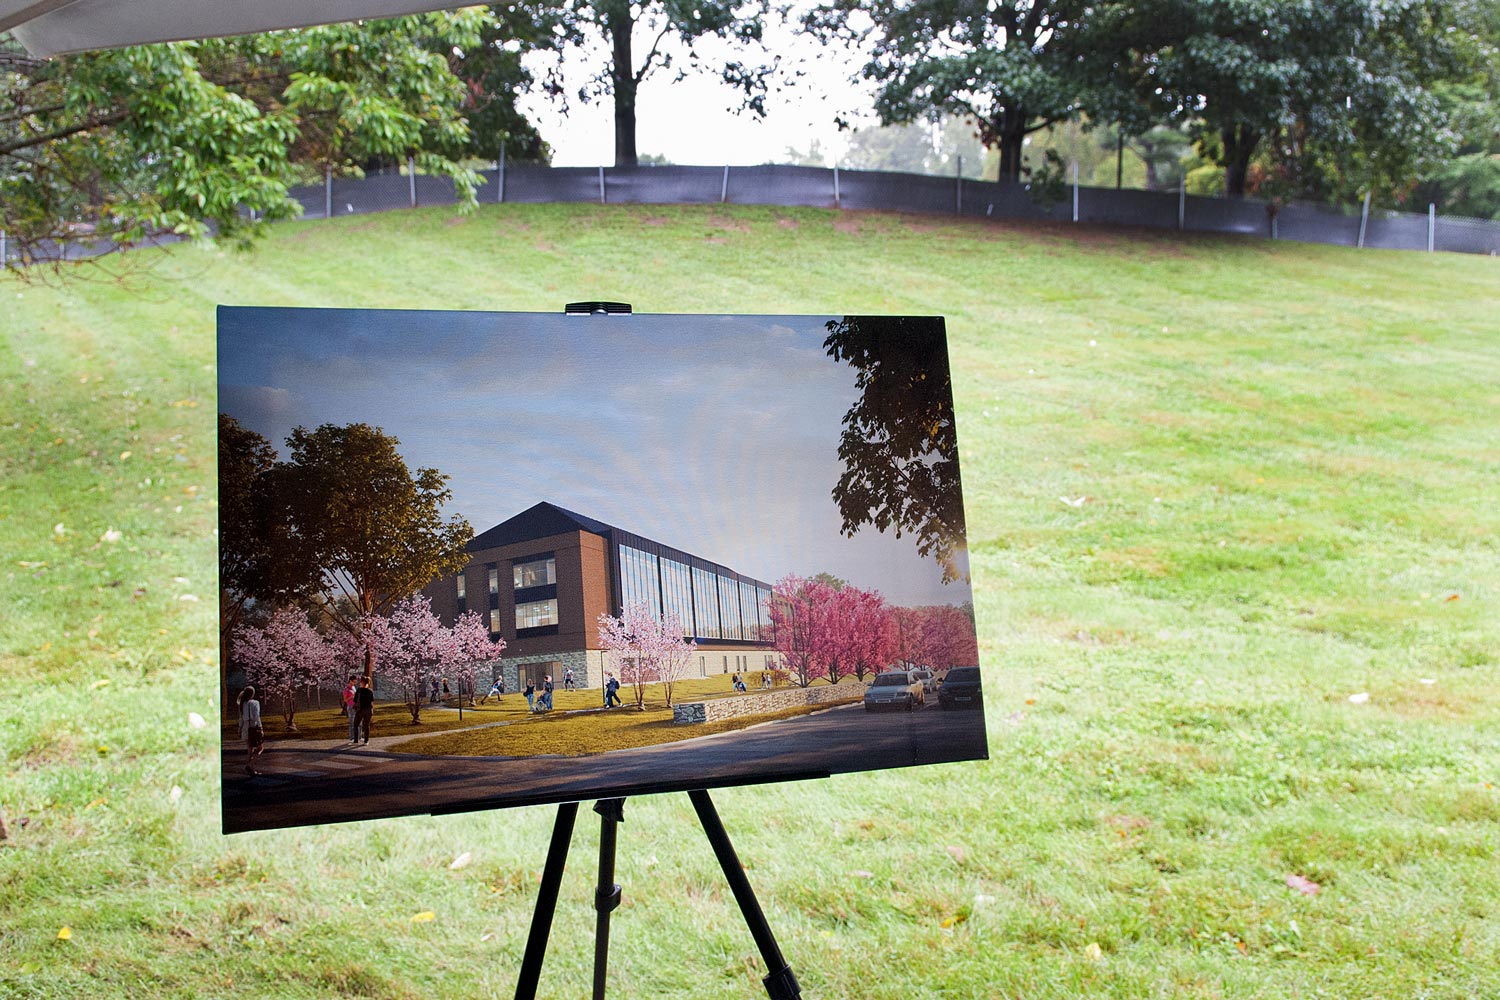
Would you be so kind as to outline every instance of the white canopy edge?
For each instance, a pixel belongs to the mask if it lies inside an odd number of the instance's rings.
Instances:
[[[181,40],[257,33],[271,30],[401,15],[467,6],[450,0],[0,0],[0,31],[10,30],[32,56],[45,57],[96,49]]]

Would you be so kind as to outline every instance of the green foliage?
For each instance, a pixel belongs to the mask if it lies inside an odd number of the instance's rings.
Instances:
[[[1165,117],[1216,136],[1231,198],[1253,191],[1269,198],[1354,201],[1371,189],[1390,199],[1407,186],[1424,164],[1451,148],[1446,119],[1427,86],[1453,67],[1456,53],[1448,32],[1455,0],[1335,0],[1314,4],[1287,4],[1272,0],[1152,0],[1132,14],[1134,57],[1115,64],[1107,77],[1117,85],[1128,78],[1143,115]],[[1258,153],[1268,157],[1262,170],[1251,169]]]
[[[973,125],[958,117],[949,116],[936,123],[925,121],[857,129],[850,135],[848,150],[840,164],[852,169],[893,171],[935,175],[952,175],[958,167],[958,160],[962,158],[965,176],[978,177],[983,167],[983,148],[978,139]]]
[[[341,426],[326,424],[310,431],[298,426],[286,440],[290,455],[274,469],[273,502],[285,506],[294,545],[322,569],[322,587],[315,596],[326,610],[337,615],[342,606],[333,599],[342,596],[359,615],[379,614],[435,579],[462,567],[467,558],[465,546],[474,533],[466,521],[456,515],[444,522],[441,509],[451,495],[446,486],[447,477],[434,468],[419,468],[413,475],[396,449],[400,441],[369,425],[359,423]]]
[[[825,39],[867,45],[872,54],[863,75],[879,84],[876,107],[884,123],[907,123],[936,115],[955,116],[975,122],[984,145],[1000,150],[999,177],[1017,181],[1022,175],[1022,147],[1026,136],[1053,123],[1066,120],[1078,112],[1085,84],[1077,64],[1105,41],[1092,33],[1095,24],[1107,21],[1107,8],[1075,0],[1005,0],[997,3],[953,2],[946,0],[830,0],[807,15],[806,24]]]
[[[368,160],[414,157],[421,170],[453,179],[462,200],[472,204],[477,176],[457,162],[468,148],[469,132],[463,113],[467,92],[450,65],[455,49],[478,50],[493,35],[494,21],[474,10],[194,42],[126,48],[43,61],[31,60],[12,48],[2,54],[8,70],[0,78],[0,226],[23,257],[48,257],[48,244],[101,237],[130,245],[167,232],[200,240],[210,235],[242,244],[257,234],[263,221],[289,218],[298,210],[286,193],[306,164],[351,173]]]

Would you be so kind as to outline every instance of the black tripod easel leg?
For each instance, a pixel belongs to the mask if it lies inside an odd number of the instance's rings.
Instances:
[[[516,1000],[534,1000],[566,860],[578,806],[575,802],[559,805],[547,856],[515,994]]]
[[[604,1000],[609,936],[610,913],[620,905],[622,889],[620,885],[614,883],[617,827],[623,820],[623,798],[599,800],[593,808],[601,817],[601,826],[598,880],[595,902],[597,912],[593,992],[593,1000]]]
[[[768,970],[763,982],[771,1000],[798,1000],[801,994],[796,979],[781,953],[726,831],[706,790],[693,790],[688,793],[692,803]]]

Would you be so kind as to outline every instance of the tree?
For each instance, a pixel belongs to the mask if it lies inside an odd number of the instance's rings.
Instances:
[[[855,589],[849,592],[849,625],[852,642],[849,654],[856,679],[863,682],[867,675],[878,674],[896,659],[899,636],[896,617],[879,592]]]
[[[1123,32],[1138,49],[1135,57],[1113,65],[1113,81],[1129,76],[1138,106],[1146,113],[1198,126],[1225,169],[1227,195],[1242,198],[1254,185],[1280,201],[1292,197],[1352,199],[1367,190],[1393,192],[1408,185],[1426,160],[1442,153],[1448,142],[1446,118],[1427,85],[1453,65],[1450,0],[1322,0],[1318,3],[1289,4],[1274,0],[1148,0],[1135,6]],[[1258,177],[1252,175],[1252,163],[1265,153],[1268,168]]]
[[[290,458],[276,467],[278,495],[287,506],[291,541],[321,568],[320,585],[304,596],[343,629],[358,638],[366,624],[432,580],[461,568],[467,561],[466,545],[473,533],[467,522],[457,515],[444,522],[441,509],[450,497],[446,476],[435,469],[419,467],[413,475],[397,450],[399,440],[368,424],[324,425],[312,431],[298,426],[287,439]],[[372,681],[377,649],[367,643],[363,675]]]
[[[554,6],[534,5],[490,6],[488,22],[479,30],[478,45],[461,49],[451,63],[465,90],[461,108],[469,126],[466,144],[449,151],[456,156],[468,155],[494,162],[504,157],[509,162],[549,162],[551,150],[534,125],[517,106],[517,97],[538,85],[525,61],[529,55],[554,51],[558,45],[556,31],[560,26],[560,13]]]
[[[1410,199],[1418,204],[1436,203],[1446,213],[1484,218],[1500,218],[1500,4],[1475,2],[1461,5],[1459,11],[1465,28],[1457,35],[1461,61],[1459,71],[1433,85],[1432,90],[1454,130],[1457,143],[1455,155],[1430,166]]]
[[[622,683],[633,685],[636,709],[644,711],[645,686],[652,681],[661,682],[667,705],[671,707],[673,682],[684,676],[696,650],[696,643],[684,639],[684,629],[674,612],[659,619],[646,604],[637,602],[626,606],[619,617],[601,613],[597,620],[598,636],[602,648],[615,654],[620,667]]]
[[[234,635],[232,656],[242,665],[248,682],[266,696],[280,701],[287,731],[295,732],[296,691],[323,681],[337,662],[334,648],[310,625],[302,612],[291,608],[277,609],[265,627],[241,627]]]
[[[445,628],[431,610],[429,598],[417,593],[395,602],[388,616],[365,622],[365,631],[374,650],[403,693],[406,707],[411,714],[411,725],[419,725],[423,701],[431,681],[439,676],[441,667],[455,659],[455,644],[453,632]]]
[[[468,611],[458,617],[450,631],[452,636],[452,656],[449,667],[459,685],[460,719],[464,702],[473,705],[475,693],[475,671],[479,665],[500,659],[506,644],[503,639],[490,637],[487,625],[476,611]]]
[[[242,622],[246,606],[252,602],[285,603],[294,595],[310,588],[318,578],[318,569],[298,547],[288,544],[289,525],[271,494],[272,472],[277,456],[267,439],[245,428],[227,414],[218,415],[218,433],[220,580],[220,662],[224,682],[222,686],[227,707],[230,637]]]
[[[879,531],[909,532],[916,537],[918,551],[939,561],[945,582],[967,577],[964,555],[965,531],[948,359],[940,321],[922,317],[848,317],[828,322],[824,349],[834,360],[847,362],[855,371],[859,398],[844,414],[838,454],[845,468],[832,493],[841,513],[844,531],[851,536],[867,523]]]
[[[415,158],[419,169],[452,179],[469,205],[479,177],[460,162],[470,136],[461,110],[468,93],[452,69],[456,50],[477,50],[493,18],[474,9],[192,42],[122,48],[43,61],[30,58],[0,35],[0,227],[23,259],[57,259],[56,243],[111,241],[123,248],[165,234],[248,243],[266,221],[292,217],[299,209],[286,190],[313,171],[355,172],[366,160]]]
[[[1029,134],[1073,116],[1082,105],[1084,82],[1079,62],[1108,47],[1108,33],[1093,30],[1093,20],[1111,5],[1079,0],[827,0],[806,17],[807,26],[826,40],[837,38],[867,47],[873,53],[862,73],[879,84],[876,107],[883,124],[914,122],[933,115],[958,117],[974,125],[984,146],[999,149],[999,178],[1010,182],[1021,179],[1023,143]]]
[[[614,107],[615,167],[637,166],[636,127],[637,96],[640,85],[656,71],[672,69],[674,57],[664,44],[672,37],[687,48],[687,65],[677,77],[705,69],[708,63],[692,46],[710,37],[744,46],[760,44],[768,3],[762,0],[560,0],[559,42],[580,47],[602,38],[608,50],[605,68],[577,91],[580,100],[589,101],[610,95]],[[755,65],[731,58],[717,67],[718,77],[743,94],[742,108],[761,118],[769,79],[776,63]],[[547,88],[556,96],[564,96],[563,86],[555,70]],[[529,8],[537,19],[543,9],[539,1]],[[645,43],[645,56],[638,55],[637,36]]]
[[[786,667],[800,686],[805,688],[825,672],[824,656],[827,650],[827,611],[833,590],[824,582],[788,575],[774,585],[768,609],[775,647]]]

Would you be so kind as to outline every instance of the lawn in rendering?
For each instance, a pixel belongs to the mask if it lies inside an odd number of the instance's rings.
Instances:
[[[987,752],[980,690],[940,700],[937,691],[953,668],[977,676],[978,659],[945,331],[940,318],[546,314],[223,307],[219,313],[219,428],[224,827],[228,831],[826,776],[833,773],[985,758]]]

